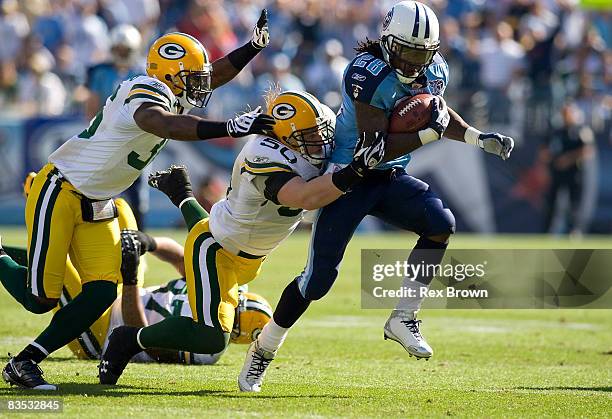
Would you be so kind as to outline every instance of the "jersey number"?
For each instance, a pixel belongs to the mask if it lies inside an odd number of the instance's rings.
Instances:
[[[103,116],[103,112],[104,106],[95,116],[91,122],[88,128],[82,131],[77,137],[84,139],[89,139],[94,135],[98,128],[102,120]],[[117,87],[113,93],[109,98],[111,102],[115,99],[121,84],[117,86]]]
[[[180,300],[175,300],[171,302],[172,309],[172,313],[158,303],[152,298],[150,298],[145,307],[145,309],[156,312],[165,318],[172,316],[180,316],[181,314],[182,308],[184,301]]]
[[[264,138],[260,144],[261,145],[275,150],[278,149],[280,153],[288,162],[293,164],[297,162],[297,158],[289,148],[282,146],[276,142],[268,138]]]
[[[161,150],[168,140],[165,139],[158,143],[151,149],[149,157],[144,161],[140,159],[141,155],[134,151],[132,151],[128,156],[128,164],[132,167],[138,170],[142,170],[151,160],[157,156]]]
[[[353,66],[362,68],[365,67],[372,75],[376,76],[380,73],[386,63],[380,59],[375,59],[367,63],[372,57],[368,53],[354,62]]]

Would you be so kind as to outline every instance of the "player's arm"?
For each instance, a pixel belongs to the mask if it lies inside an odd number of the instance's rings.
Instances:
[[[121,268],[121,272],[123,280],[123,285],[121,299],[121,310],[124,324],[128,326],[139,327],[144,327],[148,325],[140,296],[137,276],[139,264],[140,254],[139,250],[140,244],[134,235],[128,230],[122,230],[121,235],[122,259]]]
[[[514,147],[514,140],[510,137],[497,133],[483,133],[479,130],[471,126],[454,110],[448,107],[448,112],[450,116],[450,121],[444,135],[447,138],[480,147],[487,152],[493,154],[500,156],[504,160],[508,159]]]
[[[356,146],[352,162],[345,167],[335,172],[307,180],[292,172],[278,172],[267,177],[265,181],[264,194],[266,198],[279,205],[310,210],[321,208],[336,200],[363,178],[367,171],[373,168],[383,160],[385,151],[385,136],[375,133],[370,145],[365,145],[365,136],[361,137]]]
[[[214,89],[230,81],[264,48],[269,44],[269,35],[267,15],[266,9],[263,9],[259,18],[253,30],[253,34],[251,40],[246,44],[228,54],[228,55],[217,60],[212,65],[213,69],[212,74],[211,87]]]
[[[261,107],[245,113],[227,121],[211,121],[192,115],[178,115],[170,112],[160,105],[152,102],[145,102],[134,112],[134,120],[139,128],[156,136],[181,141],[189,141],[206,140],[214,138],[232,137],[236,138],[254,134],[264,134],[272,130],[275,121],[273,117],[262,113]]]

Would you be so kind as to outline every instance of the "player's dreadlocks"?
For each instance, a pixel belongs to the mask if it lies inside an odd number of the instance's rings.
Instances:
[[[382,49],[378,40],[372,40],[366,37],[365,41],[360,41],[357,46],[354,50],[359,53],[365,52],[370,54],[376,58],[384,59]]]

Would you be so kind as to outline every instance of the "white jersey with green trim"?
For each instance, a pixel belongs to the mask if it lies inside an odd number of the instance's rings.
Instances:
[[[146,76],[137,76],[121,83],[116,90],[106,101],[105,105],[91,121],[88,128],[71,138],[50,155],[49,159],[77,190],[87,197],[94,199],[105,199],[110,198],[124,191],[139,177],[140,173],[154,158],[168,141],[144,131],[135,123],[134,114],[141,104],[148,102],[156,104],[173,113],[179,113],[178,101],[168,86],[156,79]]]
[[[282,206],[272,201],[265,195],[266,181],[271,175],[282,173],[294,173],[308,181],[320,174],[320,169],[309,162],[300,154],[290,149],[277,140],[263,136],[256,136],[247,142],[236,159],[233,168],[230,186],[225,199],[218,202],[212,207],[209,224],[212,235],[223,247],[233,253],[240,251],[259,256],[267,255],[292,233],[303,218],[304,210]]]

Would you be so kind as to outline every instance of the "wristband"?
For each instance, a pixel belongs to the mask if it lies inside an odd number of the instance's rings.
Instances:
[[[197,128],[197,137],[202,140],[205,140],[215,138],[221,138],[230,136],[227,129],[227,122],[210,121],[202,119],[203,120],[198,121]]]
[[[427,128],[419,131],[418,130],[418,135],[422,145],[425,145],[431,142],[439,140],[442,137],[432,128]]]
[[[248,43],[229,53],[227,57],[231,64],[238,70],[242,70],[262,49],[257,48],[249,41]]]
[[[354,168],[349,165],[342,169],[332,174],[332,182],[336,188],[345,193],[353,186],[362,179],[362,178]]]
[[[470,144],[476,146],[480,146],[479,141],[479,137],[482,133],[482,132],[472,127],[468,127],[464,135],[464,141],[468,144]]]

